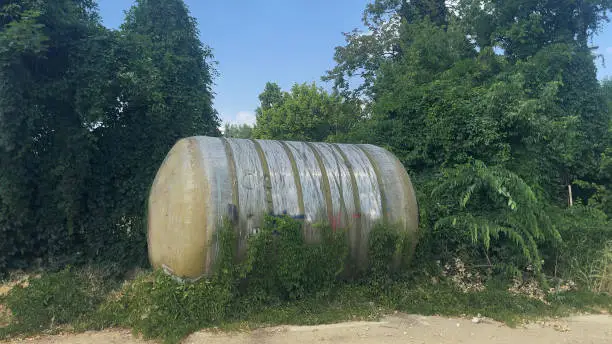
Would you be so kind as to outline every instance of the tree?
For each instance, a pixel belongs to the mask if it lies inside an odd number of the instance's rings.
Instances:
[[[366,32],[356,29],[350,32],[344,33],[346,45],[335,48],[334,60],[336,61],[336,66],[330,70],[322,77],[322,81],[333,81],[334,89],[347,98],[363,98],[368,99],[371,95],[370,91],[376,76],[376,72],[384,61],[391,59],[399,54],[399,39],[398,35],[401,18],[398,13],[402,1],[394,0],[378,0],[368,6],[364,12],[362,21],[367,28]]]
[[[268,83],[263,93],[259,97],[262,105],[256,110],[257,123],[253,131],[253,137],[264,139],[294,140],[305,141],[321,141],[341,139],[343,134],[349,133],[352,124],[360,117],[359,105],[355,102],[347,101],[337,94],[329,94],[314,84],[296,84],[292,87],[290,92],[281,92],[277,84]]]
[[[401,35],[410,35],[410,43],[402,45],[403,55],[400,59],[386,63],[380,68],[378,77],[373,88],[374,102],[372,106],[371,135],[372,142],[387,146],[410,168],[417,171],[467,162],[469,156],[489,162],[504,160],[507,148],[503,141],[502,122],[493,116],[499,116],[492,109],[484,108],[478,111],[479,99],[485,92],[487,69],[499,68],[501,61],[489,53],[488,58],[477,59],[475,52],[459,28],[452,26],[445,30],[427,20],[405,26]],[[499,99],[498,109],[508,106],[505,102],[512,98],[504,97]]]
[[[187,8],[182,0],[139,0],[128,12],[119,34],[117,43],[112,50],[112,58],[118,67],[113,79],[117,91],[113,109],[97,130],[99,149],[96,159],[96,181],[100,186],[92,196],[91,212],[98,215],[93,217],[90,226],[98,229],[92,241],[98,243],[100,252],[102,247],[111,245],[104,236],[113,238],[117,243],[128,242],[137,246],[108,253],[116,255],[137,254],[136,258],[125,257],[125,261],[136,260],[146,260],[146,247],[145,208],[149,187],[159,166],[170,149],[181,138],[197,135],[219,136],[219,119],[212,105],[212,82],[211,51],[199,41],[195,18],[190,16]]]
[[[538,245],[549,239],[557,244],[562,238],[546,213],[535,192],[517,175],[503,168],[497,167],[490,167],[479,161],[467,164],[459,165],[454,169],[443,170],[443,181],[433,189],[432,196],[438,203],[438,209],[443,209],[434,227],[443,235],[447,231],[460,230],[460,239],[472,250],[475,246],[483,258],[482,264],[519,276],[525,267],[531,265],[539,275],[542,271],[542,262]]]
[[[259,98],[261,105],[260,107],[262,111],[267,110],[277,105],[282,103],[283,99],[283,93],[280,88],[276,83],[267,82],[265,86],[264,90],[259,96]]]
[[[23,267],[39,257],[46,264],[82,263],[92,259],[131,265],[146,263],[145,204],[149,186],[159,165],[172,145],[180,138],[198,134],[218,135],[218,118],[212,107],[210,51],[199,41],[195,23],[182,1],[141,0],[131,9],[120,32],[108,30],[101,25],[94,0],[61,0],[53,1],[12,0],[0,2],[0,143],[0,273],[6,268]]]
[[[606,12],[612,8],[612,0],[578,1],[509,1],[503,2],[462,0],[464,8],[470,8],[463,16],[462,20],[469,27],[468,32],[478,43],[480,47],[494,46],[500,48],[505,56],[526,79],[527,87],[535,92],[540,91],[543,84],[557,83],[556,114],[552,115],[551,121],[562,123],[564,136],[557,135],[557,151],[554,155],[557,160],[552,168],[558,171],[557,182],[564,185],[570,184],[574,178],[585,177],[592,178],[603,146],[608,121],[599,92],[600,86],[596,78],[596,70],[588,43],[588,39],[599,30],[606,17]],[[558,141],[560,137],[567,139],[563,142]]]
[[[370,30],[374,36],[391,23],[396,23],[387,39],[368,42],[369,35],[356,34],[335,51],[337,66],[323,79],[335,81],[335,87],[349,96],[366,98],[368,118],[359,128],[360,141],[383,145],[397,155],[424,190],[422,227],[450,235],[443,240],[460,242],[469,228],[488,239],[493,230],[497,231],[500,247],[522,240],[530,245],[521,249],[528,260],[539,265],[538,249],[532,240],[544,224],[526,224],[527,215],[519,213],[525,210],[541,213],[550,203],[559,206],[567,204],[567,186],[580,180],[595,184],[589,191],[581,187],[573,196],[590,199],[593,206],[603,204],[602,183],[608,182],[605,171],[607,136],[610,121],[596,76],[593,57],[588,46],[588,37],[596,31],[610,6],[610,1],[484,1],[460,0],[445,11],[444,20],[434,19],[440,11],[416,1],[381,0],[368,7],[365,17],[375,23]],[[523,195],[517,203],[518,213],[504,207],[503,192]],[[347,83],[357,72],[364,81],[356,86]],[[432,193],[432,184],[444,186]],[[521,239],[514,234],[529,234]],[[464,206],[474,199],[472,207]]]
[[[600,209],[612,219],[612,125],[612,79],[605,79],[602,83],[602,94],[607,106],[608,123],[608,131],[604,143],[605,150],[601,153],[596,177],[590,181],[578,180],[574,182],[579,188],[578,198],[590,206]]]
[[[223,136],[227,138],[237,138],[248,139],[252,138],[253,127],[252,127],[247,124],[242,124],[240,125],[236,124],[232,124],[226,123],[224,129]]]
[[[466,162],[471,156],[489,163],[503,163],[523,177],[546,188],[551,196],[560,198],[569,183],[578,178],[595,179],[598,162],[604,149],[608,118],[603,108],[592,55],[587,45],[587,38],[599,28],[612,2],[604,0],[582,2],[568,1],[510,1],[504,2],[463,0],[456,2],[452,10],[435,1],[409,1],[378,0],[367,7],[364,20],[372,34],[361,35],[357,33],[348,39],[346,46],[336,48],[337,66],[323,79],[334,80],[336,88],[348,96],[369,99],[367,112],[371,114],[375,135],[368,134],[371,141],[387,145],[412,168],[420,170]],[[352,88],[347,82],[357,73],[363,77],[363,83]],[[490,107],[491,102],[497,104],[497,109]]]
[[[507,55],[515,59],[523,59],[533,55],[546,46],[560,43],[575,44],[582,48],[588,48],[588,38],[598,31],[603,23],[607,19],[606,12],[612,8],[612,1],[608,0],[575,1],[569,0],[552,1],[544,0],[524,1],[520,0],[498,1],[462,0],[460,6],[463,10],[462,19],[471,26],[471,35],[483,46],[499,45]]]
[[[362,22],[367,28],[366,32],[356,29],[348,33],[344,33],[346,45],[335,48],[334,59],[337,65],[332,69],[327,71],[322,78],[323,81],[333,81],[335,90],[340,92],[344,96],[350,98],[371,99],[371,89],[377,76],[377,72],[383,63],[399,58],[402,54],[400,28],[405,23],[414,23],[426,18],[441,27],[446,25],[448,20],[448,11],[444,0],[414,0],[410,1],[392,0],[377,0],[369,4],[363,14]]]
[[[86,222],[80,215],[84,212],[86,200],[85,194],[91,174],[93,158],[96,148],[92,125],[101,120],[105,112],[104,95],[107,81],[99,76],[105,74],[108,66],[99,54],[111,38],[110,33],[100,24],[93,2],[86,0],[60,0],[51,2],[29,1],[3,1],[0,37],[0,78],[4,81],[0,87],[0,179],[0,242],[1,248],[0,269],[19,266],[39,257],[57,261],[83,249],[82,241],[78,240]]]
[[[608,78],[603,80],[602,85],[601,84],[602,88],[603,97],[606,103],[608,110],[608,115],[612,117],[612,78]]]

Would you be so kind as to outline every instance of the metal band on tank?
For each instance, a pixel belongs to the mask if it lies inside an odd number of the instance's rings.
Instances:
[[[237,180],[236,165],[232,150],[230,145],[226,138],[219,138],[223,142],[228,159],[229,175],[231,181],[232,187],[232,201],[237,213],[240,210],[238,209],[239,201],[238,182]],[[237,220],[237,219],[231,219],[232,221]]]
[[[355,145],[358,149],[362,151],[370,162],[373,168],[379,188],[381,198],[383,217],[385,221],[389,221],[389,213],[387,208],[389,204],[384,191],[380,169],[378,165],[369,152],[360,145]]]
[[[359,197],[359,191],[352,165],[345,153],[340,148],[337,144],[333,143],[329,145],[338,152],[342,156],[349,172],[351,178],[351,182],[353,190],[353,197],[354,201],[355,209],[361,217],[361,203]],[[353,249],[359,251],[361,246],[362,238],[362,230],[361,221],[355,221],[355,226],[354,230],[356,234],[356,247]],[[359,254],[358,252],[355,258],[359,261]]]
[[[295,183],[297,191],[298,201],[298,205],[300,214],[305,214],[305,208],[301,182],[297,165],[295,158],[292,153],[286,142],[282,141],[276,141],[281,144],[287,155],[291,163],[292,170]]]
[[[272,195],[271,189],[272,189],[270,173],[269,166],[266,158],[260,143],[256,140],[251,139],[259,156],[260,160],[262,164],[264,175],[264,180],[265,194],[267,206],[267,210],[269,214],[273,214],[274,210]]]
[[[323,190],[324,195],[326,204],[327,212],[327,221],[333,217],[333,211],[331,195],[331,189],[326,169],[321,157],[318,151],[314,145],[310,142],[306,142],[306,144],[312,151],[318,164],[322,174]]]

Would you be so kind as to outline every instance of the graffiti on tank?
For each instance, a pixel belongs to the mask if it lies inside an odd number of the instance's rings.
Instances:
[[[339,228],[344,228],[346,224],[345,224],[343,220],[343,216],[342,212],[339,211],[337,214],[333,215],[328,219],[331,227],[333,231],[337,231],[335,230]],[[350,216],[352,216],[352,218],[361,218],[361,213],[354,213]]]
[[[329,220],[332,230],[335,232],[337,228],[342,227],[343,225],[342,216],[341,212],[339,212],[335,215],[332,215],[330,219]]]
[[[332,230],[336,231],[337,229],[345,227],[344,219],[343,213],[339,211],[335,214],[331,215],[328,219],[328,221],[332,229]],[[239,217],[238,214],[238,208],[236,205],[229,203],[231,204],[227,204],[227,213],[228,217],[232,223],[236,223]],[[299,220],[303,220],[306,218],[305,214],[289,215],[285,209],[281,214],[270,213],[269,216],[278,218],[282,217],[287,216],[293,219]],[[362,213],[354,213],[350,215],[353,219],[358,219],[362,217]],[[254,227],[250,229],[250,234],[256,234],[260,231],[258,227]]]

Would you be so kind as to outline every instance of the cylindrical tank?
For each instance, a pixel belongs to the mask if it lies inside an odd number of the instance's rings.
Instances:
[[[180,139],[166,157],[157,173],[150,191],[148,206],[148,245],[150,262],[154,268],[162,268],[178,278],[195,279],[210,274],[219,248],[214,234],[227,217],[236,224],[239,257],[245,255],[248,236],[258,231],[265,214],[284,214],[304,220],[304,233],[306,240],[316,240],[315,223],[326,223],[335,228],[346,228],[349,242],[350,258],[358,264],[367,256],[369,233],[375,223],[381,221],[392,224],[412,235],[415,243],[418,226],[418,209],[414,190],[409,177],[399,160],[384,148],[365,144],[340,144],[285,141],[236,139],[199,136]]]

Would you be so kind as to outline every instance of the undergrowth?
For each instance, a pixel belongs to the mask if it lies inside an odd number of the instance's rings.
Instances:
[[[8,336],[13,333],[29,334],[57,329],[69,325],[75,325],[86,320],[97,312],[99,306],[105,302],[107,294],[116,286],[108,277],[104,270],[88,268],[77,270],[69,267],[58,272],[44,274],[39,278],[32,278],[23,283],[17,285],[4,297],[0,301],[10,312],[12,320],[8,327],[0,328],[0,338]]]
[[[229,222],[219,233],[220,251],[214,276],[191,283],[181,282],[160,271],[144,271],[133,280],[121,282],[111,278],[102,270],[85,270],[69,269],[45,274],[40,278],[31,280],[28,286],[16,286],[0,303],[12,312],[10,325],[0,329],[0,338],[34,333],[64,330],[95,330],[113,327],[129,327],[136,334],[174,344],[189,334],[203,328],[217,327],[226,330],[247,329],[280,324],[311,325],[348,320],[375,320],[395,311],[427,315],[474,316],[478,314],[513,325],[530,318],[567,315],[579,310],[596,311],[604,309],[612,312],[612,296],[590,292],[587,288],[555,288],[533,296],[526,286],[535,285],[538,293],[537,280],[526,271],[519,285],[458,259],[426,265],[422,260],[408,261],[408,257],[413,256],[411,241],[392,226],[378,225],[369,233],[368,269],[359,273],[345,273],[349,265],[347,234],[322,225],[315,228],[319,243],[309,243],[304,240],[301,223],[288,217],[268,217],[259,233],[249,238],[249,249],[243,262],[236,262],[235,232]]]

